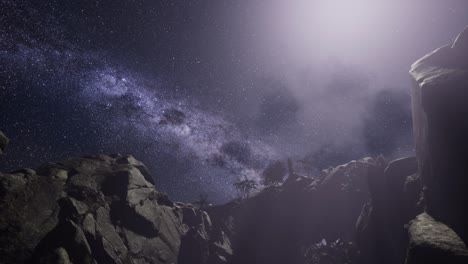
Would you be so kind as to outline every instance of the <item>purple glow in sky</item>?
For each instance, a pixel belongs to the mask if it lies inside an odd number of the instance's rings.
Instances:
[[[256,53],[262,54],[265,64],[277,68],[271,70],[283,72],[287,70],[297,72],[297,68],[326,63],[336,59],[345,64],[358,65],[377,74],[382,83],[391,82],[398,86],[407,84],[406,76],[411,63],[436,47],[446,44],[468,24],[468,2],[461,0],[438,1],[434,0],[395,1],[379,0],[294,0],[288,1],[274,0],[267,3],[259,1],[253,7],[255,11],[251,12],[250,23],[252,44],[257,47]]]

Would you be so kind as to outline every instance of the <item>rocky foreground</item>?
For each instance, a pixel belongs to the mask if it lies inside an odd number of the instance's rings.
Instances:
[[[338,251],[329,256],[340,263],[356,260],[357,250],[352,243],[355,231],[354,227],[362,206],[369,198],[366,178],[380,174],[384,175],[385,161],[368,158],[352,162],[324,172],[321,177],[313,178],[291,175],[281,187],[269,187],[251,198],[201,210],[189,204],[174,203],[164,194],[155,189],[152,179],[144,165],[130,156],[115,155],[111,156],[99,155],[46,164],[35,170],[24,169],[0,176],[0,251],[3,263],[239,263],[315,263],[313,258],[324,258],[316,252],[332,250]],[[414,158],[405,159],[411,168],[401,173],[407,174],[416,172],[416,163]]]
[[[215,263],[231,253],[229,241],[220,234],[213,232],[210,219],[206,212],[201,211],[188,204],[174,203],[164,194],[157,191],[144,165],[130,156],[102,156],[98,156],[67,160],[57,163],[46,164],[36,170],[24,169],[0,176],[0,253],[2,263],[176,263],[191,258],[193,251],[202,253],[201,249],[206,247]]]
[[[188,204],[172,202],[164,193],[157,191],[152,177],[144,165],[130,156],[102,155],[71,159],[55,163],[45,164],[35,170],[23,169],[6,174],[0,174],[0,263],[176,263],[209,264],[316,263],[320,264],[345,263],[373,264],[468,263],[468,214],[466,208],[468,201],[468,108],[466,102],[468,95],[468,29],[451,45],[441,48],[426,56],[414,64],[410,72],[414,79],[412,102],[417,155],[388,162],[381,158],[365,158],[326,170],[314,177],[291,174],[281,186],[266,188],[252,197],[217,206],[200,209]],[[5,150],[9,140],[0,132],[0,153]]]

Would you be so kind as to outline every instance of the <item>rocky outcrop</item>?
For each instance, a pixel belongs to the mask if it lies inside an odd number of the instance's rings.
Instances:
[[[433,219],[433,218],[426,213],[424,213],[416,217],[416,219],[412,221],[409,227],[410,242],[406,264],[446,263],[455,264],[459,264],[468,263],[468,250],[464,243],[454,231],[446,225]]]
[[[347,259],[342,263],[352,261],[348,258],[354,257],[355,250],[353,244],[355,234],[354,227],[362,207],[369,199],[369,194],[367,180],[382,165],[372,158],[365,158],[323,171],[320,177],[305,177],[298,175],[294,175],[288,178],[282,186],[269,187],[248,199],[206,209],[213,220],[213,228],[221,231],[231,239],[233,250],[232,263],[238,264],[261,263],[315,263],[320,254],[327,252],[331,253],[330,261]],[[322,240],[330,243],[320,244]],[[385,166],[379,170],[384,170]]]
[[[393,193],[405,198],[407,202],[396,204],[392,206],[387,204],[386,209],[391,211],[400,210],[405,213],[398,219],[392,219],[389,223],[400,225],[415,213],[424,208],[425,212],[419,215],[409,223],[408,239],[401,240],[400,244],[409,244],[406,259],[406,264],[425,263],[467,263],[467,249],[468,231],[465,226],[468,219],[468,212],[466,212],[468,180],[466,173],[468,169],[468,109],[465,102],[468,95],[468,28],[459,35],[454,43],[436,50],[413,64],[410,72],[414,80],[412,92],[412,104],[414,129],[418,167],[418,174],[406,177],[403,193]],[[422,199],[418,196],[420,188],[424,189]],[[405,166],[401,164],[395,167],[400,171]],[[390,236],[386,235],[375,240],[380,241]],[[403,263],[399,258],[396,263]],[[389,189],[393,189],[392,185],[388,185]]]
[[[320,177],[312,178],[295,175],[291,177],[281,186],[267,188],[249,199],[207,208],[207,213],[188,204],[174,203],[164,194],[156,190],[151,176],[144,165],[130,156],[111,156],[99,155],[46,164],[36,169],[23,169],[7,174],[0,175],[0,251],[3,263],[171,263],[212,264],[235,263],[300,263],[309,262],[324,252],[337,252],[331,259],[343,259],[353,255],[354,224],[363,204],[370,198],[366,179],[380,167],[375,160],[368,158],[352,162],[324,171]],[[317,244],[327,240],[329,244]]]
[[[468,214],[466,210],[468,181],[466,174],[468,170],[468,108],[465,101],[468,95],[468,27],[457,39],[453,45],[443,47],[422,58],[413,65],[411,71],[414,81],[412,96],[413,119],[417,158],[408,158],[396,160],[390,163],[383,173],[375,172],[377,178],[369,179],[369,188],[372,199],[363,209],[357,223],[357,242],[360,253],[360,263],[405,263],[411,264],[418,263],[467,263],[466,254],[467,231],[466,226]]]
[[[426,205],[426,211],[435,219],[446,224],[455,230],[465,243],[468,241],[468,230],[466,226],[468,219],[468,212],[466,208],[468,197],[465,192],[468,188],[468,178],[466,173],[468,169],[468,106],[466,102],[468,95],[468,27],[456,40],[453,44],[438,49],[413,64],[410,72],[414,80],[412,92],[412,101],[415,139],[420,174],[425,187],[424,197]]]
[[[188,257],[194,257],[195,252],[201,256],[189,263],[225,263],[232,252],[228,238],[214,233],[211,227],[211,220],[206,213],[186,204],[171,202],[165,194],[155,190],[153,180],[142,163],[129,156],[108,156],[100,155],[46,164],[36,170],[24,169],[0,176],[0,253],[3,263],[175,263],[187,263]]]
[[[0,131],[0,155],[3,154],[3,153],[8,145],[9,144],[9,140],[6,136],[6,135],[1,132],[3,131]]]

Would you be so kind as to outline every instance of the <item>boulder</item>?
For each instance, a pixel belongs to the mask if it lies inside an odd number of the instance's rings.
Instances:
[[[466,242],[468,238],[468,231],[465,227],[468,220],[468,211],[465,206],[468,202],[468,196],[465,192],[468,188],[468,178],[466,174],[468,170],[468,105],[466,101],[468,97],[468,28],[457,37],[453,45],[444,46],[425,56],[412,65],[410,73],[413,78],[412,99],[412,107],[418,169],[425,188],[424,197],[427,212],[436,219],[452,227],[457,234]]]
[[[412,221],[409,227],[409,231],[410,243],[407,256],[406,264],[416,264],[439,263],[461,264],[468,263],[468,249],[465,244],[455,232],[451,228],[444,224],[435,220],[429,215],[426,213],[417,216],[415,220]]]

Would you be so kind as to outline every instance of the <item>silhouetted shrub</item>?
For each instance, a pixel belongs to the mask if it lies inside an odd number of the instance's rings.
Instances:
[[[239,180],[238,182],[234,183],[234,187],[235,187],[238,193],[238,198],[242,200],[250,197],[251,192],[257,188],[257,184],[254,180],[250,180],[246,176],[244,180]]]

